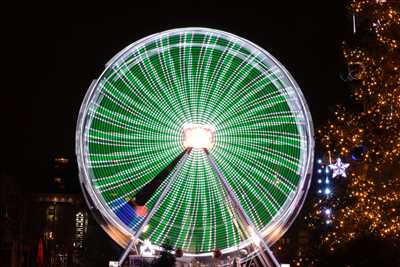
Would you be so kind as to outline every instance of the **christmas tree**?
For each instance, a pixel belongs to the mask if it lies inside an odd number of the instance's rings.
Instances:
[[[323,155],[318,162],[317,183],[321,184],[319,191],[320,196],[315,198],[310,212],[305,218],[312,235],[316,236],[310,249],[299,248],[298,257],[294,261],[295,266],[329,266],[324,257],[333,258],[346,249],[351,250],[354,244],[362,245],[371,242],[377,246],[383,242],[388,242],[399,251],[400,229],[400,1],[356,0],[350,2],[348,7],[349,15],[353,21],[353,38],[343,43],[343,53],[348,69],[343,77],[349,89],[350,103],[338,105],[330,121],[318,129],[316,133],[317,148]],[[386,259],[388,266],[398,266],[395,259]],[[363,265],[353,265],[350,258],[344,258],[345,264],[352,266],[365,266]],[[307,251],[314,250],[313,255],[307,255]],[[344,264],[336,262],[331,266],[344,266],[335,264]],[[380,261],[380,266],[387,264]],[[325,182],[331,186],[324,187]]]

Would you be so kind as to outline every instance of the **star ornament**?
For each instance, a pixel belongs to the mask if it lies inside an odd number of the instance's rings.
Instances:
[[[347,177],[346,173],[346,169],[351,165],[348,163],[343,163],[340,158],[338,158],[335,164],[330,164],[329,167],[333,172],[332,178],[333,176],[333,178],[337,176]]]

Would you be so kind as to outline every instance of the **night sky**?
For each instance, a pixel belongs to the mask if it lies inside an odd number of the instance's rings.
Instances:
[[[316,128],[329,118],[329,107],[344,101],[348,96],[348,90],[339,75],[345,68],[342,57],[341,44],[351,33],[351,21],[341,1],[325,1],[317,5],[303,1],[273,1],[279,3],[267,7],[255,6],[251,9],[244,8],[230,9],[223,7],[199,5],[184,6],[185,11],[155,4],[151,9],[128,8],[111,4],[103,7],[69,7],[29,6],[19,7],[5,22],[4,42],[7,46],[3,60],[3,64],[11,73],[1,77],[11,84],[2,86],[2,125],[3,139],[1,169],[9,174],[19,176],[29,188],[39,187],[48,177],[49,163],[53,157],[59,155],[71,158],[75,158],[75,128],[79,109],[85,93],[92,80],[100,75],[106,62],[127,45],[150,34],[173,28],[194,26],[215,28],[233,33],[254,42],[268,51],[286,67],[296,80],[302,89],[311,111]]]

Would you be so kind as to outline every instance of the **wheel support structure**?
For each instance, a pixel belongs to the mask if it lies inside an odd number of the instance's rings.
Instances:
[[[130,251],[134,248],[137,254],[139,254],[136,247],[137,242],[140,236],[143,232],[144,228],[149,222],[153,216],[168,193],[170,189],[174,183],[177,177],[179,172],[184,165],[190,154],[192,149],[189,148],[178,164],[175,170],[171,176],[167,184],[164,188],[160,196],[154,206],[151,210],[146,216],[144,220],[139,228],[135,233],[128,245],[125,249],[118,261],[118,266],[122,266],[128,255]]]
[[[269,267],[280,267],[280,264],[258,230],[256,228],[250,217],[248,216],[233,190],[218,167],[215,161],[207,149],[203,149],[209,162],[226,192],[228,197],[234,208],[233,212],[237,214],[243,229],[248,238],[253,239],[253,247],[258,250],[263,265]],[[187,160],[190,154],[192,149],[189,147],[176,168],[151,211],[147,214],[143,222],[123,252],[118,262],[118,266],[122,266],[128,255],[133,248],[138,254],[136,246],[140,236],[143,232],[144,228],[149,222],[170,190],[176,179],[181,169]],[[254,239],[258,241],[256,243]]]
[[[264,265],[270,267],[279,267],[281,266],[271,250],[265,241],[260,233],[256,228],[250,217],[248,216],[243,207],[240,203],[236,195],[222,173],[219,169],[215,161],[207,149],[203,149],[206,155],[210,164],[217,175],[230,200],[239,218],[240,222],[244,227],[245,232],[250,239],[257,239],[258,243],[254,242],[253,246],[257,247],[259,252],[260,258]]]

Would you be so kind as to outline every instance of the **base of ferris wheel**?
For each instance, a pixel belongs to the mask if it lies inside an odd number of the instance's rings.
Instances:
[[[184,255],[176,258],[176,266],[241,266],[272,267],[279,267],[281,266],[268,245],[240,203],[236,195],[220,170],[207,148],[201,148],[204,152],[209,162],[227,194],[227,200],[232,204],[234,211],[235,219],[248,238],[252,241],[251,245],[246,248],[236,252],[224,255],[220,257],[189,257]],[[110,267],[119,267],[123,265],[131,252],[135,254],[130,256],[133,262],[131,266],[135,266],[134,260],[145,260],[138,241],[141,235],[160,205],[174,183],[179,172],[191,153],[193,147],[187,147],[184,155],[178,163],[175,169],[163,191],[154,206],[146,216],[143,222],[123,252],[118,261],[110,262]],[[243,252],[248,255],[243,256]]]
[[[266,265],[260,254],[260,251],[251,251],[248,249],[242,249],[239,251],[223,255],[217,258],[211,256],[209,257],[200,257],[186,256],[176,257],[175,266],[178,267],[203,267],[207,266],[220,267],[257,267],[272,266],[276,267],[287,266],[285,265]],[[131,251],[127,256],[123,263],[120,266],[118,261],[110,262],[110,267],[124,266],[127,267],[136,267],[149,266],[152,262],[158,258],[158,254],[150,255],[142,255]]]
[[[262,251],[260,247],[254,246],[250,246],[233,252],[222,255],[218,257],[212,256],[204,257],[198,257],[182,255],[181,257],[176,256],[175,266],[180,267],[203,267],[207,266],[222,267],[261,267],[268,266],[279,267],[285,265],[280,265],[275,257],[270,250],[268,251]],[[150,263],[159,257],[156,253],[152,254],[144,252],[145,248],[133,242],[133,246],[129,246],[124,250],[119,260],[120,261],[110,262],[110,267],[114,267],[127,266],[132,267],[147,266],[143,263]],[[266,254],[268,258],[267,263],[262,254]]]

